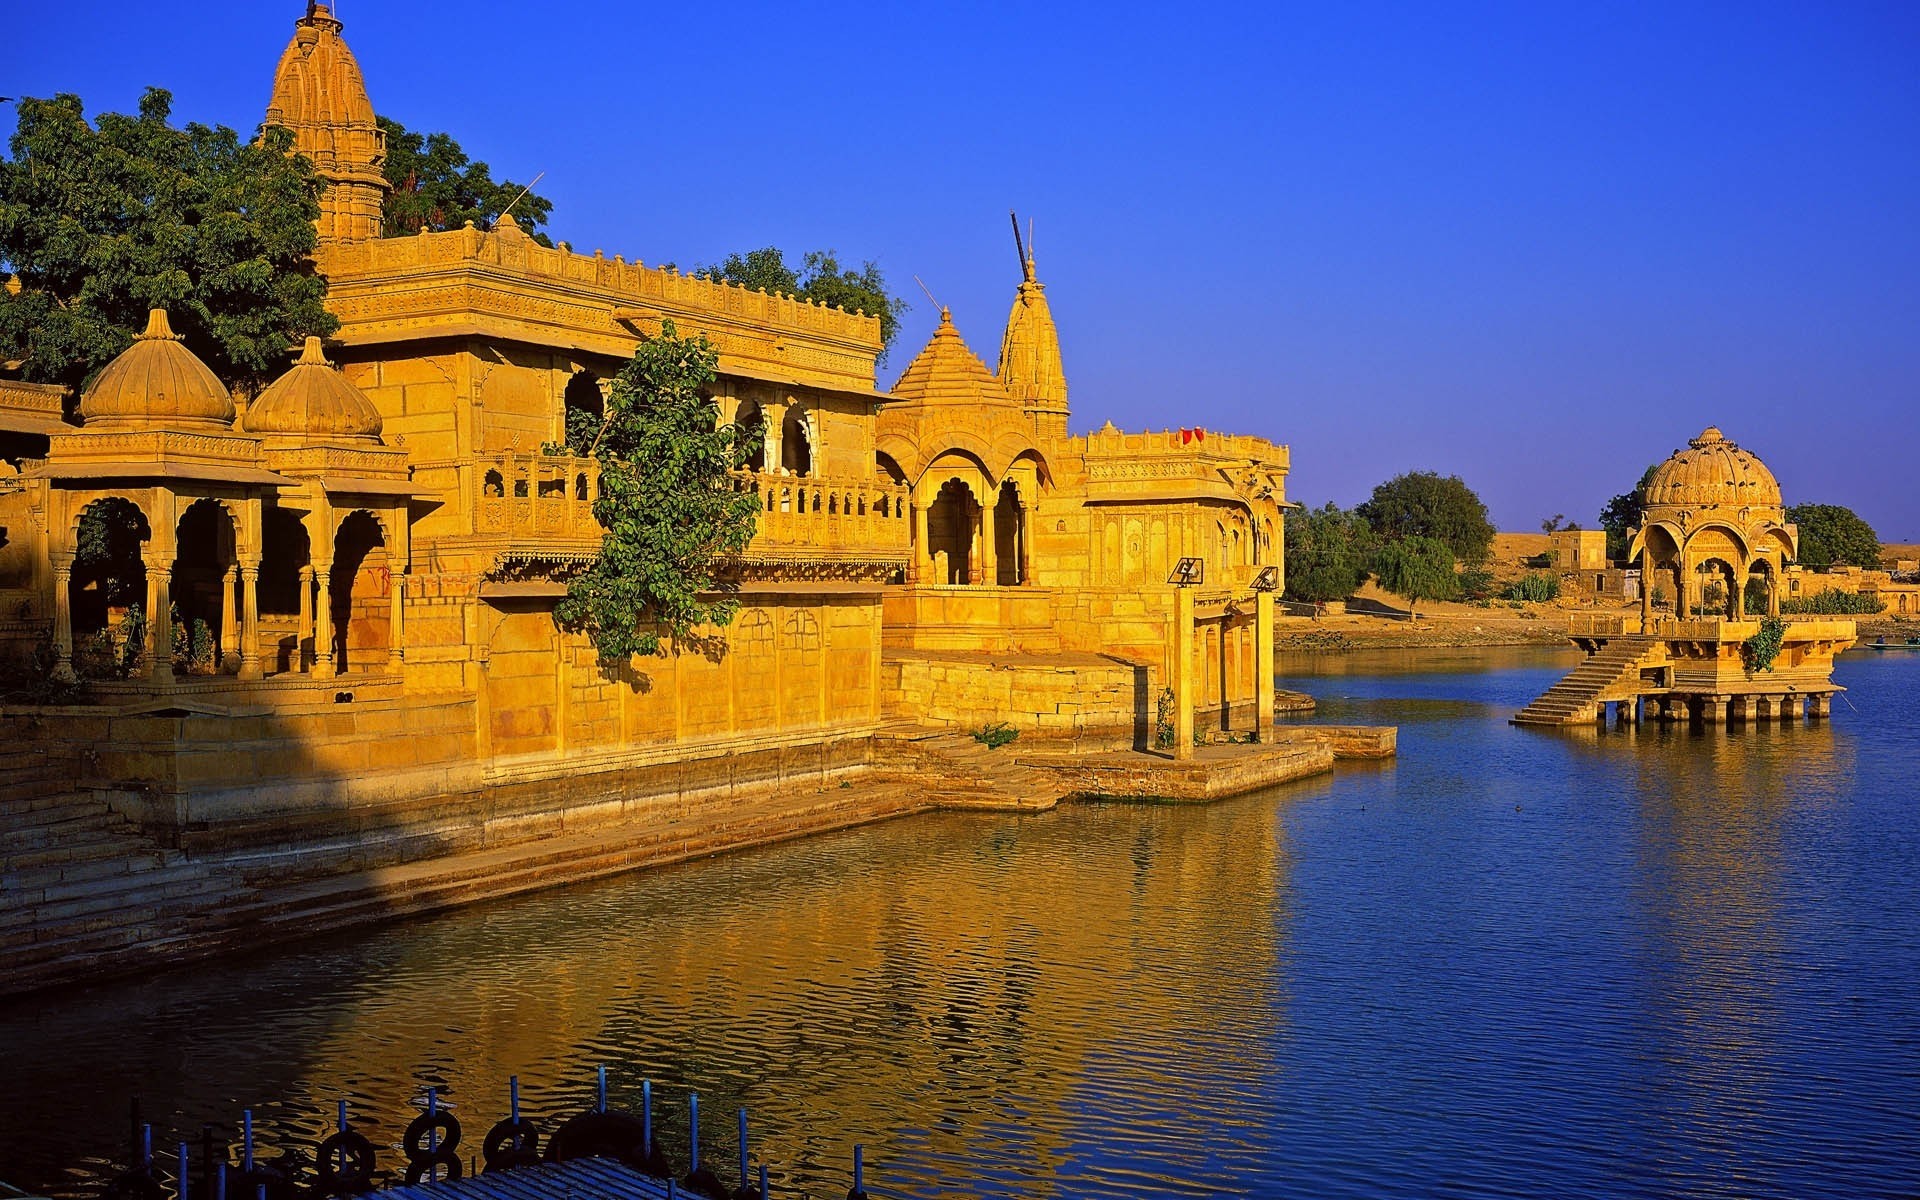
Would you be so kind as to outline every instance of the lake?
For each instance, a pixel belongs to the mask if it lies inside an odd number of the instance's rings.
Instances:
[[[1399,724],[1400,758],[1210,806],[1074,805],[1046,815],[934,814],[553,891],[1,1007],[0,1180],[68,1194],[81,1191],[125,1151],[128,1097],[139,1094],[162,1146],[252,1107],[266,1148],[313,1143],[345,1097],[387,1166],[424,1085],[438,1084],[465,1123],[468,1150],[504,1111],[509,1074],[546,1127],[592,1102],[594,1066],[608,1065],[613,1103],[638,1108],[641,1079],[654,1080],[661,1140],[684,1168],[687,1092],[701,1093],[703,1154],[735,1181],[734,1109],[746,1105],[777,1195],[844,1196],[852,1144],[864,1142],[874,1196],[1727,1197],[1911,1196],[1920,1183],[1920,654],[1846,655],[1832,722],[1707,730],[1518,730],[1505,721],[1575,659],[1552,650],[1376,651],[1281,660],[1282,683],[1321,698],[1320,720]]]

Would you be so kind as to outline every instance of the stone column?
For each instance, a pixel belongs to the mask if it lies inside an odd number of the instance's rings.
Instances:
[[[1689,584],[1688,575],[1684,559],[1675,567],[1676,582],[1675,615],[1678,620],[1687,620],[1689,616],[1688,590]]]
[[[1830,702],[1830,694],[1813,694],[1808,696],[1807,707],[1807,715],[1809,719],[1818,720],[1827,718],[1829,714]]]
[[[1732,619],[1738,621],[1745,619],[1745,577],[1738,580],[1730,579],[1728,584],[1731,604]]]
[[[148,661],[146,665],[149,679],[158,683],[171,683],[174,679],[172,662],[173,640],[171,584],[171,564],[147,562],[148,599]]]
[[[974,570],[978,576],[977,582],[990,586],[998,586],[997,557],[997,541],[995,527],[995,506],[983,504],[980,509],[979,533],[980,550]]]
[[[1723,697],[1709,697],[1703,700],[1704,718],[1708,724],[1723,726],[1730,721],[1730,706],[1728,700]]]
[[[1641,563],[1640,578],[1642,629],[1644,635],[1652,630],[1653,614],[1651,595],[1653,586],[1652,569],[1648,548],[1643,545],[1640,557]]]
[[[259,680],[264,674],[259,643],[258,577],[260,568],[258,559],[242,560],[239,570],[241,593],[240,657],[239,678],[243,680]]]
[[[1780,614],[1780,581],[1777,573],[1770,572],[1767,576],[1768,584],[1768,591],[1767,616],[1774,618],[1778,618]]]
[[[1191,588],[1176,586],[1174,600],[1174,621],[1172,655],[1172,685],[1175,696],[1174,756],[1178,759],[1189,759],[1193,754],[1194,710],[1194,603]]]
[[[293,665],[295,672],[304,673],[310,669],[309,648],[318,649],[314,641],[313,594],[315,571],[310,565],[299,570],[299,616],[295,652],[296,661]]]
[[[407,576],[395,572],[390,578],[390,606],[388,671],[400,674],[404,666],[403,638],[404,634],[404,605]]]
[[[314,564],[316,591],[313,626],[314,630],[314,657],[313,676],[322,679],[332,679],[336,675],[331,608],[331,562]]]
[[[912,530],[914,542],[909,579],[909,583],[945,582],[928,578],[932,562],[932,555],[929,539],[929,519],[928,506],[915,503],[911,505]]]
[[[219,669],[221,673],[237,673],[236,641],[238,629],[237,615],[235,611],[238,566],[230,566],[222,576],[222,597],[219,635]]]
[[[1254,733],[1257,742],[1268,743],[1273,741],[1275,691],[1274,668],[1274,631],[1275,601],[1272,591],[1256,592],[1254,639],[1255,643]]]
[[[76,555],[72,552],[54,552],[51,557],[54,597],[53,610],[54,614],[53,645],[55,658],[52,673],[55,682],[70,683],[76,678],[72,662],[73,644],[71,609],[71,577]]]

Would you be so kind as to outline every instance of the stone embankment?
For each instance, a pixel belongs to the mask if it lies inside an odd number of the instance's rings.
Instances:
[[[1281,725],[1271,745],[1208,745],[1184,762],[1108,744],[1089,754],[1070,753],[1073,743],[1045,741],[995,750],[946,729],[897,724],[875,734],[867,764],[825,779],[639,798],[582,812],[557,809],[535,826],[522,814],[496,822],[444,805],[410,823],[363,834],[357,853],[291,841],[267,847],[178,849],[162,845],[90,792],[73,789],[83,751],[31,746],[0,752],[0,997],[229,953],[471,903],[938,809],[1039,813],[1071,798],[1215,799],[1330,770],[1335,758],[1391,754],[1393,731]]]

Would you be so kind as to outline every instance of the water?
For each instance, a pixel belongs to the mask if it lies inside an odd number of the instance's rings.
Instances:
[[[1920,655],[1849,656],[1839,672],[1850,693],[1831,725],[1688,732],[1519,731],[1504,720],[1570,664],[1554,651],[1380,652],[1282,662],[1289,682],[1323,697],[1322,719],[1399,723],[1400,760],[1208,807],[1076,806],[1045,816],[931,815],[267,951],[250,958],[0,1008],[0,1179],[73,1194],[124,1153],[127,1097],[142,1094],[161,1146],[252,1105],[268,1147],[313,1142],[343,1096],[379,1146],[395,1143],[425,1082],[445,1087],[475,1148],[519,1073],[526,1107],[550,1125],[591,1101],[593,1065],[609,1063],[614,1103],[637,1107],[641,1078],[654,1078],[662,1140],[684,1166],[686,1092],[702,1093],[703,1155],[734,1177],[733,1109],[748,1106],[778,1194],[844,1195],[852,1143],[864,1141],[875,1195],[1433,1197],[1876,1197],[1920,1192],[1920,793]]]

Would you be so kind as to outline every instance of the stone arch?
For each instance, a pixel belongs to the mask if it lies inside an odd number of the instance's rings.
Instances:
[[[570,377],[564,389],[562,399],[562,441],[575,455],[584,455],[597,437],[605,415],[605,399],[600,380],[590,371],[581,368]]]
[[[942,482],[929,504],[927,519],[929,560],[937,564],[942,553],[946,555],[946,570],[943,576],[936,570],[933,582],[940,584],[964,584],[972,582],[975,569],[974,540],[980,521],[981,506],[970,485],[962,479],[954,478]]]
[[[355,509],[341,518],[336,529],[330,579],[331,637],[335,669],[339,674],[355,668],[366,670],[386,663],[391,647],[391,572],[388,551],[392,541],[380,516],[371,509]]]
[[[239,526],[235,516],[223,501],[202,497],[188,504],[175,524],[175,556],[171,570],[171,598],[177,614],[173,628],[176,669],[188,674],[212,674],[220,670],[237,669],[238,657],[235,643],[237,562],[235,541]]]
[[[1731,618],[1738,609],[1740,599],[1739,590],[1744,585],[1744,574],[1723,555],[1713,554],[1699,560],[1693,568],[1699,577],[1698,591],[1701,615],[1708,615],[1710,609]],[[1708,586],[1717,582],[1726,591],[1723,599],[1717,602],[1709,601]]]
[[[263,513],[262,554],[258,588],[258,605],[270,639],[267,658],[270,672],[304,671],[313,653],[310,628],[313,602],[313,576],[310,535],[300,513],[271,504]]]
[[[142,647],[125,645],[138,631],[138,621],[128,622],[147,602],[146,547],[152,542],[152,529],[145,509],[131,498],[110,495],[96,498],[75,512],[71,534],[77,555],[69,584],[69,603],[77,668],[84,674],[99,676],[119,673],[141,655]]]
[[[782,470],[799,477],[807,477],[815,474],[815,460],[817,456],[816,433],[808,412],[798,402],[788,405],[782,420],[780,443]]]
[[[893,485],[904,485],[907,481],[907,476],[896,459],[887,451],[876,451],[876,469],[880,476]]]
[[[483,496],[489,498],[505,498],[505,481],[500,471],[496,469],[489,469],[483,477]]]

